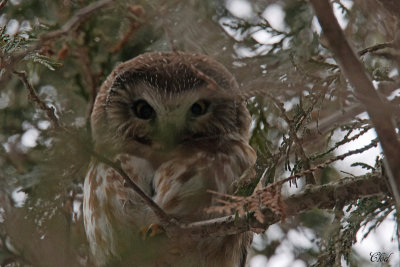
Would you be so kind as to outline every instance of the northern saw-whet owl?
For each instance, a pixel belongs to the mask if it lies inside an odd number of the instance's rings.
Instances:
[[[177,52],[157,52],[143,54],[117,66],[103,84],[97,96],[91,118],[92,130],[96,151],[114,160],[119,160],[122,168],[165,212],[183,224],[212,218],[220,215],[207,213],[205,209],[215,204],[216,196],[206,190],[212,190],[223,193],[232,193],[232,183],[256,162],[256,154],[248,144],[251,118],[237,84],[233,76],[219,63],[205,55]],[[157,224],[158,220],[151,210],[131,188],[124,186],[122,177],[109,166],[93,158],[85,179],[83,212],[85,229],[95,264],[101,266],[227,266],[244,266],[248,247],[251,241],[251,233],[204,238],[188,241],[170,240],[166,237],[155,237],[142,241],[139,233],[143,226]]]

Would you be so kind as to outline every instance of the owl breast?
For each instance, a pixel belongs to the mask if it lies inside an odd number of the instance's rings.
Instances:
[[[84,185],[84,221],[86,232],[94,259],[97,265],[103,265],[110,262],[110,259],[121,261],[129,257],[129,262],[134,261],[140,266],[149,266],[163,264],[175,266],[185,266],[195,259],[197,266],[239,266],[242,253],[246,248],[249,238],[249,234],[235,235],[222,238],[205,239],[187,244],[180,242],[165,240],[159,242],[147,241],[142,241],[139,234],[139,228],[158,222],[157,218],[135,192],[130,187],[124,187],[122,177],[111,168],[103,163],[92,161]],[[127,154],[121,154],[117,156],[125,172],[167,213],[182,222],[191,222],[217,216],[205,212],[205,208],[215,204],[215,197],[206,190],[212,190],[224,193],[231,193],[231,183],[255,163],[256,156],[254,150],[244,141],[231,141],[209,151],[200,148],[184,149],[173,152],[167,159],[156,166],[150,164],[150,160]],[[171,250],[179,251],[179,255],[169,255]]]

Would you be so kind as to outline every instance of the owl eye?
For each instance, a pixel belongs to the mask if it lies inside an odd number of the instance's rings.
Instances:
[[[209,102],[204,100],[199,100],[201,101],[198,101],[191,106],[191,113],[195,116],[199,116],[204,115],[207,111],[209,106]]]
[[[133,107],[132,106],[135,115],[139,118],[145,120],[147,120],[153,117],[155,113],[154,109],[144,100],[138,100],[134,102]]]

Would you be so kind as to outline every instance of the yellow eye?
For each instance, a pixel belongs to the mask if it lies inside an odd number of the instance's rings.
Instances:
[[[139,101],[135,101],[132,108],[133,110],[135,115],[139,118],[145,120],[147,120],[153,117],[155,113],[154,109],[145,101],[143,100],[137,100]]]
[[[209,102],[204,100],[199,100],[191,106],[191,113],[195,116],[199,116],[204,115],[207,111],[209,106]]]

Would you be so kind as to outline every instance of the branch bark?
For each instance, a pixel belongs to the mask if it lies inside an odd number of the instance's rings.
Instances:
[[[343,204],[347,204],[357,199],[374,196],[388,194],[388,189],[386,185],[384,177],[379,174],[372,174],[358,177],[344,178],[336,182],[320,186],[312,186],[307,188],[301,193],[292,195],[283,200],[286,206],[286,216],[292,216],[315,208],[324,209],[331,209],[335,207],[337,203]],[[182,229],[192,236],[197,237],[224,236],[230,234],[236,234],[252,230],[256,232],[267,229],[271,225],[280,221],[282,219],[277,215],[273,213],[268,209],[262,209],[264,217],[264,223],[261,223],[253,217],[236,217],[232,215],[214,219],[181,225]]]
[[[44,34],[40,35],[40,41],[43,42],[65,35],[69,33],[75,29],[86,20],[90,17],[90,15],[94,13],[104,7],[115,1],[113,0],[102,0],[93,3],[81,9],[74,14],[61,28],[62,29],[57,30]]]
[[[331,5],[328,0],[310,0],[315,11],[320,24],[331,48],[345,75],[351,84],[355,89],[356,96],[365,107],[374,125],[385,156],[385,166],[387,170],[389,181],[398,207],[400,207],[400,146],[393,122],[392,114],[385,103],[375,89],[370,79],[367,75],[364,68],[360,62],[352,49],[339,25],[338,21],[334,15]]]

